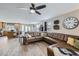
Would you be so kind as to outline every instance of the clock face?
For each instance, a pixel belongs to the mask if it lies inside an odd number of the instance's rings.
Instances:
[[[68,29],[73,29],[77,27],[78,25],[78,19],[74,17],[69,17],[65,19],[63,25],[64,23],[64,27]]]

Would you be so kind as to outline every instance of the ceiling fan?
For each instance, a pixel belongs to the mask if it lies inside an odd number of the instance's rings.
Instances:
[[[38,15],[42,15],[41,14],[38,10],[42,9],[46,7],[46,5],[42,5],[35,7],[35,4],[31,3],[30,12],[33,13],[37,13]]]

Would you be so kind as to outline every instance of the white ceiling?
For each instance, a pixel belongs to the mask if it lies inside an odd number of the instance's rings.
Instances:
[[[35,14],[31,14],[29,8],[31,6],[30,3],[8,3],[10,4],[4,3],[5,4],[1,3],[3,4],[0,3],[0,21],[11,22],[21,23],[28,24],[32,24],[37,23],[43,20],[47,20],[51,18],[65,13],[70,12],[74,10],[79,9],[79,4],[75,3],[42,3],[46,5],[46,8],[39,10],[37,11],[41,11],[39,12],[43,14],[41,15]],[[35,4],[36,6],[41,5],[43,4]]]

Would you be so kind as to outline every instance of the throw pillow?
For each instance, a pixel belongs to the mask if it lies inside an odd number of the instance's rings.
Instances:
[[[79,49],[79,40],[76,39],[74,44],[74,48],[75,47]]]
[[[71,37],[68,37],[68,39],[67,43],[73,46],[74,46],[75,38]]]

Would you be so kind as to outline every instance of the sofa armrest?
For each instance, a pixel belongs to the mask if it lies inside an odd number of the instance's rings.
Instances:
[[[47,55],[50,56],[54,56],[53,48],[51,47],[54,47],[58,44],[54,44],[47,47]]]

